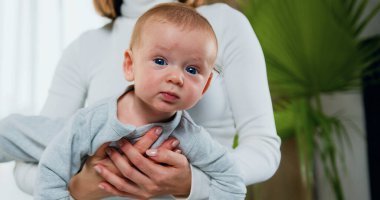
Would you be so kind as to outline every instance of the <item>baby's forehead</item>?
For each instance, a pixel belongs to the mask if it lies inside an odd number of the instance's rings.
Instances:
[[[152,8],[139,17],[135,25],[134,30],[132,34],[130,45],[131,50],[135,44],[140,42],[146,31],[147,27],[148,27],[154,24],[165,24],[170,25],[178,29],[187,31],[191,31],[198,30],[200,34],[209,35],[211,36],[212,40],[214,40],[217,49],[217,41],[215,33],[211,25],[208,20],[194,9],[184,4],[172,3],[164,3]]]
[[[197,31],[201,34],[207,34],[214,35],[214,34],[213,30],[209,28],[205,28],[205,27],[195,23],[180,23],[163,18],[153,18],[148,20],[146,20],[143,25],[142,23],[141,30],[143,33],[144,31],[144,30],[153,25],[166,25],[179,30],[182,31]]]
[[[189,61],[200,63],[208,63],[209,65],[213,65],[216,59],[217,53],[217,46],[209,36],[206,36],[202,30],[202,32],[190,30],[190,31],[185,30],[175,27],[181,31],[175,31],[174,30],[175,34],[166,34],[165,30],[160,34],[152,33],[143,35],[140,41],[137,45],[142,51],[147,56],[155,56],[159,55],[169,59],[178,56]],[[171,32],[168,27],[161,27],[157,29],[165,29]],[[150,27],[155,30],[154,27]],[[160,33],[162,31],[157,31]]]
[[[187,24],[179,24],[175,22],[169,21],[165,19],[155,19],[151,20],[148,20],[142,25],[141,30],[141,37],[145,36],[144,35],[143,33],[147,33],[148,31],[148,27],[155,27],[163,25],[172,28],[170,29],[175,29],[182,33],[191,32],[197,35],[196,37],[208,37],[208,41],[209,40],[214,42],[216,47],[218,46],[216,36],[212,28],[207,28],[200,26],[196,26],[198,25],[189,23]],[[197,38],[193,38],[191,39],[195,39]]]

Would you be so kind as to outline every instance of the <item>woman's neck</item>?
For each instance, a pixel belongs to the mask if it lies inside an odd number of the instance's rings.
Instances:
[[[135,95],[134,91],[130,91],[119,98],[117,104],[117,117],[119,121],[125,124],[130,124],[136,126],[136,127],[151,123],[164,122],[168,121],[173,118],[176,112],[170,113],[164,112],[160,112],[156,110],[144,102],[139,98]]]
[[[124,0],[121,7],[121,15],[125,17],[133,18],[137,18],[149,9],[160,3],[173,2],[177,1],[175,0]]]

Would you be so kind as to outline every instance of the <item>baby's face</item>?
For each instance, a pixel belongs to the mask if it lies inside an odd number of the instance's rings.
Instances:
[[[217,50],[215,42],[209,34],[202,30],[192,30],[179,28],[170,23],[148,22],[144,27],[144,32],[139,43],[136,46],[131,53],[133,75],[133,79],[135,84],[135,94],[154,110],[162,112],[172,112],[189,109],[197,103],[207,89],[212,77],[212,70],[216,58]]]

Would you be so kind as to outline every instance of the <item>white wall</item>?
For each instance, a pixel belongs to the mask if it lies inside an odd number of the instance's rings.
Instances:
[[[368,165],[367,148],[365,125],[364,111],[362,99],[362,95],[360,91],[352,91],[350,92],[342,93],[326,96],[323,99],[323,106],[326,113],[333,114],[340,112],[340,115],[346,119],[344,124],[347,129],[349,137],[351,138],[352,146],[350,147],[346,145],[344,151],[344,155],[346,159],[346,163],[340,163],[341,175],[344,193],[346,200],[370,200],[370,191]],[[333,192],[331,190],[322,172],[322,170],[319,162],[317,175],[318,183],[318,196],[317,200],[334,200]],[[380,14],[378,14],[363,32],[362,36],[364,37],[376,34],[380,34]],[[375,4],[380,2],[380,0],[369,0],[369,7],[373,8]],[[347,168],[343,168],[344,164]]]
[[[7,0],[0,0],[0,119],[10,113],[37,114],[41,108],[45,100],[54,70],[63,49],[71,42],[83,32],[87,30],[97,28],[109,21],[97,15],[92,4],[92,0]],[[13,170],[14,162],[0,163],[0,199],[32,200],[32,196],[25,194],[17,188],[13,176]]]
[[[346,143],[343,147],[343,154],[345,158],[345,162],[338,163],[344,195],[346,200],[369,200],[370,198],[367,152],[366,135],[365,130],[363,105],[362,98],[362,94],[358,91],[349,91],[351,92],[338,93],[331,95],[327,95],[322,98],[322,104],[325,112],[329,115],[339,115],[343,120],[343,124],[346,129],[352,145],[352,147]],[[320,162],[317,162],[317,176],[318,196],[317,200],[334,200],[334,194],[327,180],[323,173],[323,169]],[[336,146],[341,143],[336,142]]]

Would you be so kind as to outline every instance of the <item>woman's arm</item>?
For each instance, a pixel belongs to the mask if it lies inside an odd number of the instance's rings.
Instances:
[[[230,15],[223,15],[226,23],[234,24],[239,29],[226,29],[223,40],[224,40],[222,48],[223,49],[222,56],[223,60],[225,85],[235,122],[237,131],[239,135],[238,147],[232,151],[232,155],[239,167],[242,173],[246,184],[248,185],[269,179],[275,172],[279,166],[280,158],[280,139],[276,132],[270,95],[268,85],[265,62],[262,50],[258,40],[249,23],[245,16],[238,12],[224,12]]]
[[[274,122],[273,113],[267,79],[265,62],[262,50],[257,38],[250,24],[245,16],[241,13],[225,4],[219,3],[200,7],[198,11],[208,19],[213,27],[217,35],[219,47],[218,63],[223,67],[222,73],[224,90],[228,99],[236,129],[239,135],[239,146],[235,149],[231,150],[231,156],[237,164],[239,169],[243,175],[244,181],[248,185],[263,181],[271,177],[277,169],[280,161],[280,140],[277,135]],[[197,194],[207,194],[209,182],[205,174],[198,171],[198,173],[193,173],[192,178],[193,184],[191,196],[195,199],[205,198]]]
[[[217,4],[216,6],[223,15],[219,15],[219,32],[218,36],[220,46],[220,64],[224,67],[223,75],[225,87],[230,105],[234,118],[236,128],[239,135],[238,147],[232,151],[232,156],[239,167],[246,184],[248,185],[266,180],[274,174],[278,167],[280,160],[280,139],[277,135],[275,127],[272,107],[267,78],[264,56],[259,41],[246,17],[241,13],[223,4]]]
[[[40,114],[48,117],[57,118],[55,117],[67,118],[74,114],[80,108],[84,107],[86,97],[88,81],[87,74],[91,72],[85,72],[87,64],[83,62],[83,58],[86,57],[86,43],[83,42],[85,35],[83,35],[69,45],[65,50],[56,68],[49,90],[47,98]]]

